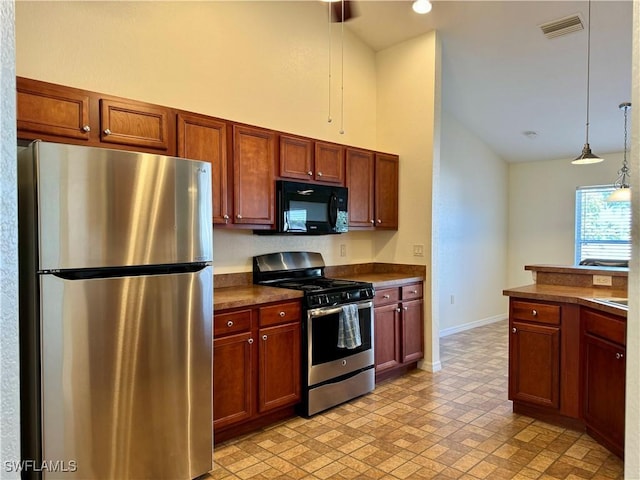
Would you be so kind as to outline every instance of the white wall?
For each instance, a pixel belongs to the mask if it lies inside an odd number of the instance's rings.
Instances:
[[[8,472],[4,462],[16,461],[20,460],[20,410],[19,385],[18,308],[17,216],[16,128],[15,112],[14,11],[14,1],[1,1],[0,6],[0,170],[0,230],[0,332],[0,378],[1,382],[0,395],[0,457],[1,463],[0,478],[20,478],[18,472]]]
[[[507,232],[508,206],[507,193],[508,165],[474,134],[457,121],[451,113],[444,110],[442,117],[442,134],[440,168],[440,193],[434,215],[438,216],[439,294],[437,298],[440,311],[440,332],[441,336],[506,318],[508,310],[508,299],[501,294],[507,283]]]
[[[612,184],[617,177],[617,172],[622,164],[623,153],[610,153],[598,152],[606,161],[589,165],[572,165],[570,159],[509,164],[509,248],[507,288],[532,283],[531,272],[523,270],[525,265],[534,264],[551,264],[574,265],[575,209],[575,189],[579,186]],[[578,154],[581,147],[576,145]]]
[[[438,160],[438,129],[440,106],[440,72],[439,65],[441,53],[440,41],[434,31],[380,51],[377,55],[378,103],[378,148],[400,154],[399,181],[399,223],[401,227],[398,232],[377,232],[374,238],[375,258],[380,261],[427,265],[431,259],[432,243],[432,202],[434,179],[434,169]],[[425,357],[420,367],[431,371],[440,370],[437,317],[432,315],[433,303],[432,269],[427,268],[427,278],[424,285]],[[414,244],[424,245],[424,257],[413,256]]]

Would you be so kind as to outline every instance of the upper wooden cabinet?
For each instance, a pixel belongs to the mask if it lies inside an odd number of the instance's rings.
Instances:
[[[316,142],[307,138],[282,134],[280,138],[280,177],[306,181],[344,185],[344,149],[341,145],[324,142]]]
[[[17,122],[18,138],[22,140],[32,140],[39,139],[49,141],[153,152],[171,155],[175,154],[175,137],[174,112],[169,108],[97,93],[35,80],[17,77]]]
[[[314,179],[319,182],[334,183],[332,184],[344,185],[345,180],[344,153],[344,147],[341,145],[323,142],[315,142],[315,160]]]
[[[170,109],[132,101],[122,102],[101,98],[99,102],[100,110],[100,140],[105,143],[146,148],[164,151],[170,151],[169,127],[172,117]]]
[[[234,210],[233,223],[238,224],[244,224],[256,227],[264,226],[268,228],[275,225],[275,178],[274,171],[276,148],[276,136],[273,131],[249,126],[233,125],[233,168]]]
[[[178,113],[177,118],[177,156],[209,162],[211,166],[212,178],[213,224],[227,224],[230,220],[228,177],[227,153],[228,149],[227,135],[229,130],[225,121],[201,115]]]
[[[398,204],[399,160],[397,155],[378,153],[366,150],[346,148],[346,184],[349,189],[349,227],[356,229],[398,229]]]
[[[398,199],[399,193],[398,189],[399,181],[399,160],[397,155],[393,155],[380,153],[376,153],[375,158],[375,222],[376,228],[391,229],[398,229]]]
[[[17,123],[18,137],[30,140],[49,137],[61,137],[65,139],[81,140],[86,143],[90,138],[91,129],[89,114],[89,93],[70,88],[18,77],[17,82]]]
[[[375,227],[374,212],[374,153],[370,151],[350,148],[346,148],[346,184],[348,188],[348,202],[349,228],[371,228]]]

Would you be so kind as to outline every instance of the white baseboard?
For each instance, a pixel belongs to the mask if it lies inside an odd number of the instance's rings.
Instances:
[[[425,371],[433,373],[442,370],[442,365],[440,361],[434,362],[428,362],[424,360],[423,360],[419,362],[418,363],[418,368]]]
[[[448,336],[457,333],[493,323],[504,320],[508,319],[508,315],[506,313],[471,322],[461,325],[440,330],[439,335],[440,338]]]

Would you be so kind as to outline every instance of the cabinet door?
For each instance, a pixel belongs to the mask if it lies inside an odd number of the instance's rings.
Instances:
[[[275,188],[274,167],[275,159],[275,134],[267,130],[246,126],[234,125],[233,129],[234,147],[233,161],[234,165],[234,215],[233,222],[237,224],[258,225],[275,225],[275,212],[274,208]]]
[[[368,151],[346,148],[346,185],[349,189],[348,202],[349,228],[374,228],[374,154]]]
[[[377,374],[397,366],[400,364],[400,321],[399,308],[397,304],[393,304],[374,308],[374,317],[375,325],[374,329],[375,347],[375,370]]]
[[[401,303],[402,313],[402,363],[414,362],[423,358],[424,354],[423,329],[423,300],[416,300]]]
[[[560,328],[517,322],[510,322],[511,331],[509,339],[509,399],[522,401],[537,405],[555,408],[559,408],[559,383],[560,351],[559,344]]]
[[[584,358],[583,376],[584,386],[583,413],[588,426],[592,428],[607,441],[609,447],[621,457],[624,450],[625,413],[625,382],[626,362],[625,348],[617,344],[587,334],[583,336]]]
[[[89,123],[89,96],[78,90],[61,86],[57,86],[18,77],[17,82],[17,122],[18,138],[31,140],[45,136],[62,137],[66,139],[89,140],[91,129]]]
[[[259,391],[258,408],[261,413],[277,408],[297,403],[300,399],[300,366],[301,324],[298,322],[279,326],[259,329]]]
[[[177,139],[178,143],[177,156],[209,162],[211,164],[213,204],[213,224],[227,224],[229,220],[228,197],[229,191],[228,187],[227,152],[227,122],[207,117],[185,114],[178,114],[177,121]]]
[[[254,408],[252,398],[254,394],[252,388],[253,376],[252,359],[253,339],[250,332],[216,339],[213,343],[213,392],[214,428],[219,428],[248,419],[253,415]]]
[[[341,185],[344,185],[345,180],[344,165],[344,147],[340,145],[320,142],[315,142],[315,171],[314,178],[316,181]]]
[[[312,141],[308,139],[286,135],[280,135],[280,170],[279,175],[282,177],[306,181],[313,180]]]
[[[394,155],[383,154],[377,153],[375,159],[375,213],[376,217],[375,222],[376,228],[393,229],[398,229],[398,170],[399,164],[398,157]]]
[[[108,143],[160,150],[170,153],[169,129],[170,109],[136,102],[127,103],[105,99],[100,99],[101,134],[100,139],[103,143]]]

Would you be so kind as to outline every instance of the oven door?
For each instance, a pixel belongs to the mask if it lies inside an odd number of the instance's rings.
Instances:
[[[340,316],[343,306],[325,307],[307,310],[307,317],[306,328],[308,387],[372,366],[374,362],[374,352],[373,303],[369,300],[356,303],[358,307],[358,318],[362,345],[351,349],[338,347],[338,337]]]

